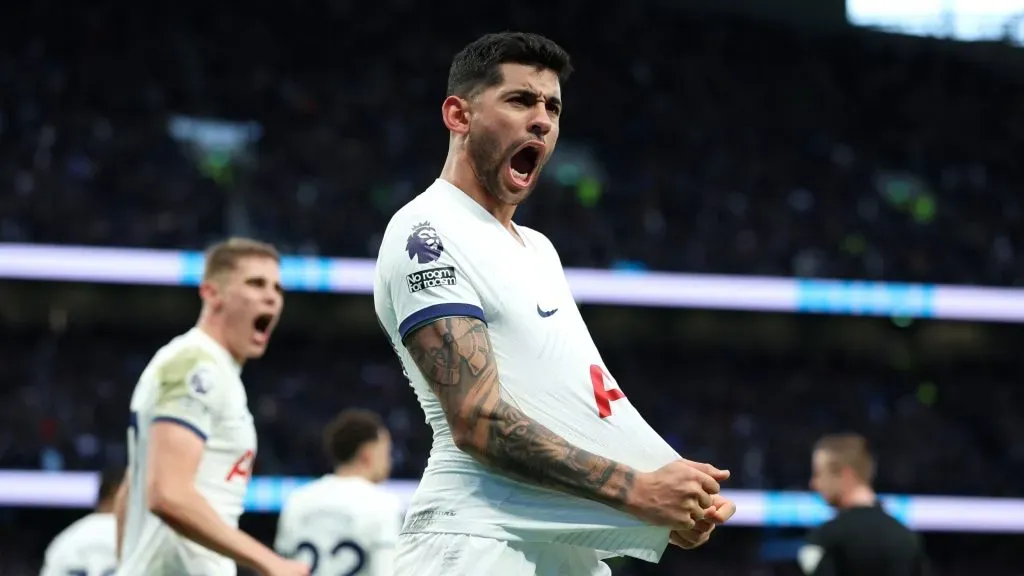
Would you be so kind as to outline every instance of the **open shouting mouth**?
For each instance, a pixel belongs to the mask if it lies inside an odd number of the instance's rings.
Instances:
[[[253,340],[259,344],[264,345],[268,342],[270,330],[274,319],[274,314],[259,314],[253,321]]]
[[[535,176],[538,173],[543,151],[543,146],[540,142],[531,141],[520,147],[510,158],[508,171],[510,179],[514,187],[521,189],[526,189],[532,184]]]

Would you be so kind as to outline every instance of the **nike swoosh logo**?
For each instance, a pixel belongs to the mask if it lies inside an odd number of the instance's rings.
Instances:
[[[558,310],[558,308],[553,309],[548,311],[542,310],[538,303],[537,307],[537,311],[538,315],[542,318],[547,318],[555,314]]]

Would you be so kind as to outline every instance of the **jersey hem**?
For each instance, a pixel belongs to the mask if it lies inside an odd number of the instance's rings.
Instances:
[[[412,331],[429,323],[442,318],[459,316],[476,318],[486,323],[484,312],[480,307],[471,304],[461,303],[442,303],[429,306],[413,313],[400,323],[399,330],[400,337],[403,341]]]
[[[585,537],[575,537],[571,543],[558,535],[547,537],[525,537],[498,525],[472,522],[461,520],[457,527],[434,523],[430,526],[420,527],[403,527],[399,535],[426,534],[446,534],[470,536],[510,542],[549,543],[597,551],[605,558],[620,556],[626,556],[652,563],[658,563],[667,547],[667,538],[657,538],[658,542],[653,542],[654,538],[638,537],[633,545],[618,546],[611,550],[588,546]]]

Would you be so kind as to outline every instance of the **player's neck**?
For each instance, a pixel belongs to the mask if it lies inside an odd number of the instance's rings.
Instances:
[[[845,509],[859,507],[869,507],[875,505],[877,497],[874,491],[866,485],[862,485],[853,489],[843,498],[842,507]]]
[[[341,478],[360,478],[369,482],[374,483],[371,472],[364,467],[352,464],[348,464],[346,465],[339,465],[334,470],[334,475]]]
[[[99,502],[96,507],[94,511],[96,513],[107,514],[113,512],[113,502],[108,500],[104,500]]]
[[[470,161],[463,151],[450,150],[444,166],[441,173],[440,178],[450,183],[467,195],[482,207],[511,232],[515,234],[511,224],[516,206],[502,203],[487,191],[474,170]]]
[[[240,366],[244,365],[245,359],[231,350],[227,343],[226,332],[226,328],[214,318],[204,311],[201,314],[197,323],[197,327],[226,351],[235,361]]]

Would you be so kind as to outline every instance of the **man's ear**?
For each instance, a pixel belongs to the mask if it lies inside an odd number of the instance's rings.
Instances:
[[[199,287],[199,294],[203,302],[215,309],[220,306],[220,287],[212,280],[208,279],[202,281]]]
[[[442,119],[447,129],[454,134],[466,134],[469,130],[470,113],[468,100],[462,98],[458,96],[452,95],[446,98],[442,105]]]

